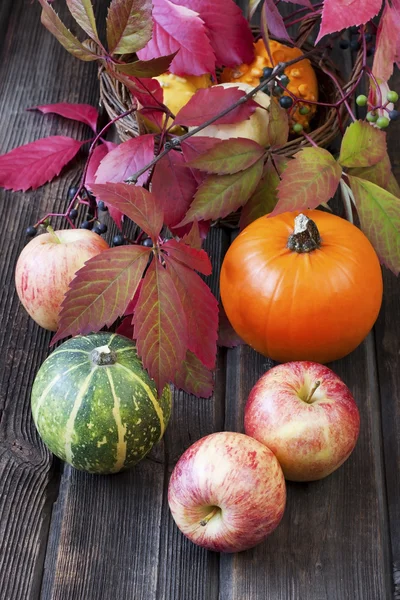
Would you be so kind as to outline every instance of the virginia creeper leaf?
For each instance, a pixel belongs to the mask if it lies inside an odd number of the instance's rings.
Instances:
[[[246,95],[244,91],[234,87],[227,88],[217,87],[212,87],[204,89],[199,89],[192,97],[189,101],[177,114],[174,123],[188,126],[196,126],[204,123],[232,105],[237,101]],[[254,100],[250,99],[248,101],[231,110],[225,115],[216,120],[213,124],[230,124],[240,122],[249,119],[259,105]]]
[[[361,226],[363,230],[373,245],[382,263],[398,275],[400,271],[400,200],[390,193],[371,182],[355,177],[349,176],[352,191],[354,195]]]
[[[192,227],[194,223],[189,223],[182,226],[174,226],[172,229],[173,234],[178,237],[183,239],[186,235],[191,233],[193,227]],[[201,242],[205,240],[210,230],[211,224],[211,220],[196,222]]]
[[[368,123],[360,120],[351,124],[346,130],[342,141],[339,159],[339,163],[345,167],[365,167],[374,165],[384,158],[386,151],[386,134]]]
[[[270,213],[274,210],[278,200],[278,186],[280,182],[280,178],[270,159],[265,164],[264,173],[254,193],[242,209],[239,224],[241,229],[245,228],[249,224],[260,217]]]
[[[387,191],[389,192],[396,197],[400,199],[400,187],[393,173],[391,173],[386,187]]]
[[[151,10],[152,6],[151,0],[112,0],[108,10],[106,23],[107,27],[107,40],[110,54],[129,54],[134,53],[143,48],[151,38],[152,30]]]
[[[122,316],[127,306],[142,278],[151,250],[142,246],[127,246],[108,249],[88,260],[83,267],[76,274],[62,304],[59,327],[57,333],[53,339],[52,344],[68,335],[85,334],[98,331],[105,325],[110,327],[117,317]]]
[[[115,67],[118,71],[131,76],[143,78],[151,78],[160,75],[168,70],[173,59],[176,53],[173,54],[145,61],[139,60],[129,63],[120,63],[122,64],[115,63]]]
[[[213,389],[213,376],[211,371],[205,367],[203,363],[191,352],[187,351],[185,359],[182,363],[174,378],[174,382],[176,386],[190,394],[193,394],[198,397],[207,398],[211,396]]]
[[[269,143],[271,147],[284,145],[287,141],[289,136],[289,120],[287,111],[281,107],[276,101],[271,101],[269,109],[269,114],[268,133]]]
[[[98,115],[98,112],[96,108],[87,104],[55,103],[57,104],[43,105],[33,107],[27,110],[38,110],[44,114],[48,114],[50,113],[57,114],[65,118],[81,122],[86,124],[96,132]]]
[[[307,7],[311,9],[313,8],[312,4],[311,4],[310,0],[281,0],[284,2],[288,2],[303,6]]]
[[[38,0],[42,7],[41,22],[56,38],[67,51],[76,57],[84,61],[92,61],[97,60],[98,56],[85,47],[64,25],[54,10],[46,0]]]
[[[134,86],[134,90],[131,90],[134,96],[142,106],[147,107],[140,110],[140,115],[144,117],[158,128],[161,128],[163,121],[163,112],[159,110],[154,110],[154,108],[159,108],[163,101],[163,91],[160,84],[156,79],[142,78],[132,78],[131,81]]]
[[[252,140],[243,138],[234,138],[236,139],[223,140],[205,153],[192,160],[188,165],[212,174],[232,174],[246,169],[251,166],[263,156],[265,151],[264,148]]]
[[[147,269],[144,279],[135,312],[133,322],[138,353],[151,377],[155,380],[159,393],[161,393],[166,383],[173,380],[185,357],[188,346],[187,320],[182,304],[172,279],[169,273],[155,257]]]
[[[146,134],[129,140],[121,144],[116,148],[107,154],[101,162],[96,175],[96,183],[103,183],[112,182],[119,183],[124,181],[130,176],[144,167],[151,162],[154,157],[154,135],[150,134]],[[147,171],[139,177],[138,181],[139,185],[145,181],[148,175]]]
[[[91,184],[95,182],[96,174],[100,163],[105,156],[112,150],[117,147],[116,143],[106,141],[108,142],[102,142],[94,148],[94,150],[89,160],[88,166],[85,179],[85,186],[91,191]]]
[[[212,268],[210,260],[206,252],[201,249],[196,249],[174,239],[170,239],[163,244],[162,247],[163,251],[166,252],[169,257],[189,267],[198,271],[204,275],[210,275],[212,271]]]
[[[155,167],[152,180],[152,191],[157,198],[158,205],[160,206],[164,214],[164,222],[167,226],[172,227],[180,222],[186,213],[189,207],[197,188],[197,183],[193,175],[191,170],[185,167],[185,160],[183,154],[171,151],[158,162]]]
[[[196,221],[194,221],[191,227],[189,232],[183,236],[181,241],[186,244],[192,248],[199,250],[202,248],[202,240],[199,227],[199,223]]]
[[[133,315],[135,309],[138,301],[141,289],[143,282],[143,280],[141,280],[135,292],[133,297],[129,302],[124,312],[124,316],[129,315]]]
[[[152,13],[153,23],[153,32],[152,37],[145,47],[137,53],[140,59],[147,60],[171,54],[179,50],[170,67],[171,72],[177,74],[186,74],[201,75],[205,73],[215,73],[215,55],[208,36],[206,27],[195,11],[184,6],[179,6],[168,0],[153,0],[153,9]]]
[[[348,171],[349,174],[372,182],[381,187],[385,189],[388,184],[390,178],[391,172],[391,165],[389,157],[386,152],[384,156],[380,161],[374,165],[367,167],[350,168]]]
[[[337,188],[341,178],[342,170],[331,154],[326,149],[310,147],[298,152],[293,160],[289,162],[282,175],[282,179],[278,186],[278,196],[279,200],[271,215],[272,216],[288,211],[301,210],[308,208],[313,209],[332,198]]]
[[[196,159],[200,155],[207,152],[207,151],[220,143],[220,139],[197,135],[188,138],[181,143],[181,149],[186,161],[186,162]],[[206,174],[196,169],[192,169],[192,173],[199,185],[206,178]]]
[[[243,16],[242,12],[237,4],[232,0],[172,0],[175,4],[184,6],[198,13],[200,18],[205,24],[208,36],[216,56],[216,64],[220,66],[235,67],[239,64],[252,62],[254,57],[253,38],[249,24]]]
[[[100,45],[96,24],[93,8],[91,0],[66,0],[67,5],[73,17],[85,32]]]
[[[221,218],[243,206],[255,190],[262,175],[263,167],[263,160],[261,159],[244,171],[231,175],[210,175],[200,186],[191,205],[187,214],[181,223],[181,225],[192,222],[194,219],[203,220]]]
[[[320,30],[317,38],[316,43],[323,37],[328,34],[342,30],[354,26],[366,23],[378,14],[382,4],[382,0],[350,0],[324,0],[324,4],[322,14],[322,20]]]
[[[216,360],[216,346],[218,323],[218,303],[207,284],[191,269],[170,257],[166,257],[167,267],[181,301],[187,319],[188,335],[188,349],[198,357],[207,368],[213,368]]]
[[[157,199],[152,193],[140,186],[122,183],[92,184],[92,190],[95,195],[103,200],[108,205],[112,206],[120,211],[134,222],[154,240],[157,239],[163,224],[163,214],[157,205]]]
[[[285,40],[291,43],[291,39],[286,29],[283,19],[276,6],[274,0],[265,0],[263,5],[262,10],[264,14],[264,19],[267,25],[269,31],[272,36],[278,39]]]
[[[387,3],[385,7],[379,22],[376,40],[376,46],[372,70],[375,77],[384,81],[388,81],[393,72],[393,63],[396,62],[396,58],[400,34],[400,2],[398,7],[396,6],[390,7]]]
[[[8,189],[25,191],[30,188],[35,189],[50,181],[61,172],[62,168],[74,157],[85,142],[75,140],[65,136],[51,136],[19,147],[0,157],[0,186]]]
[[[217,345],[223,347],[233,348],[239,345],[244,344],[244,341],[237,335],[229,321],[222,304],[220,302],[219,307],[219,323]]]
[[[132,322],[132,316],[126,316],[128,317],[124,317],[122,321],[115,330],[117,334],[122,335],[130,339],[134,339],[134,328]]]

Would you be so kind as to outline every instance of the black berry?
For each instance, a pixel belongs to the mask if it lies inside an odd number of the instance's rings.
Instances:
[[[279,103],[281,107],[285,109],[289,109],[293,104],[293,100],[291,97],[287,96],[284,96],[280,98]]]
[[[113,237],[113,245],[116,246],[120,246],[124,244],[124,237],[121,235],[119,234]]]
[[[98,233],[103,234],[105,234],[107,231],[107,225],[103,223],[100,223],[95,227],[99,230]]]
[[[263,70],[262,80],[271,77],[273,70],[271,67],[265,67]]]
[[[94,218],[94,214],[90,212],[88,212],[86,216],[87,221],[88,220],[92,220]]]
[[[146,238],[142,243],[143,246],[148,247],[153,247],[153,243],[151,239],[150,238]]]
[[[98,204],[98,209],[101,211],[107,211],[108,209],[108,208],[103,201],[99,201]]]
[[[92,194],[93,193],[87,190],[87,198],[91,200],[95,200],[95,196]]]
[[[396,110],[392,110],[388,112],[388,113],[390,120],[394,121],[398,119],[400,116],[400,112]]]
[[[87,229],[91,230],[93,226],[93,222],[91,222],[87,220],[86,220],[82,222],[80,227],[83,229]]]
[[[34,237],[36,234],[37,233],[37,229],[33,226],[29,226],[26,230],[26,235],[29,237]]]
[[[359,41],[357,40],[353,40],[350,42],[350,46],[353,51],[358,51],[360,49],[361,45]]]
[[[69,214],[70,219],[73,221],[77,218],[78,214],[78,210],[76,209],[72,209]]]
[[[367,49],[367,53],[366,53],[368,57],[372,56],[374,54],[375,50],[375,46],[373,46]]]
[[[373,37],[371,33],[366,33],[365,36],[365,41],[368,43],[372,41]]]
[[[282,75],[280,78],[281,85],[282,84],[285,88],[289,84],[290,80],[288,76],[286,75]]]
[[[78,191],[78,186],[72,186],[68,189],[68,193],[67,196],[69,200],[72,200],[74,198]]]
[[[341,49],[344,49],[342,50],[348,49],[350,44],[349,45],[349,41],[345,40],[341,40],[339,45]]]
[[[272,92],[274,96],[278,96],[282,95],[284,91],[280,86],[276,85],[275,86]]]

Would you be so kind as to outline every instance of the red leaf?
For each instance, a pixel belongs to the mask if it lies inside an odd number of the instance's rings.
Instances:
[[[206,367],[213,368],[216,360],[216,346],[218,323],[218,303],[207,284],[191,269],[170,257],[166,257],[167,268],[183,306],[187,321],[188,335],[188,349],[194,353]]]
[[[110,54],[129,54],[134,53],[145,46],[151,36],[152,28],[151,10],[152,6],[151,0],[112,0],[108,10],[107,19],[107,38]]]
[[[128,63],[113,63],[115,68],[119,71],[130,76],[147,78],[156,77],[166,72],[169,68],[172,61],[176,54],[174,53],[170,55],[144,61],[138,60]]]
[[[181,149],[186,161],[189,162],[196,159],[200,155],[206,152],[220,143],[220,139],[203,136],[193,136],[181,142]],[[199,184],[205,179],[206,175],[198,170],[193,168],[192,172],[198,184]]]
[[[288,2],[299,5],[307,7],[311,9],[313,8],[312,4],[311,4],[310,0],[281,0],[284,2]]]
[[[91,0],[66,0],[67,5],[72,15],[77,22],[88,35],[100,45],[93,8]]]
[[[190,229],[188,233],[184,234],[181,241],[186,244],[195,249],[200,250],[202,247],[202,240],[199,227],[199,223],[195,220],[192,225],[189,225]]]
[[[164,222],[167,226],[172,227],[181,221],[189,207],[197,188],[197,183],[190,169],[185,166],[185,160],[183,154],[171,151],[159,161],[155,167],[152,182],[152,192],[157,196],[157,200],[163,211],[164,215]]]
[[[264,148],[254,141],[246,138],[236,138],[220,141],[220,143],[193,160],[188,165],[212,174],[232,174],[246,169],[251,166],[261,158],[265,152]]]
[[[171,0],[176,4],[183,5],[190,9],[199,13],[200,17],[204,22],[207,29],[207,33],[216,56],[216,61],[218,66],[223,66],[234,67],[242,63],[252,63],[254,56],[253,37],[248,23],[244,17],[239,7],[231,0]]]
[[[131,299],[124,312],[124,316],[134,315],[133,314],[136,307],[137,303],[139,297],[143,282],[143,280],[141,280],[138,286],[132,299]]]
[[[171,72],[177,74],[189,74],[198,75],[215,72],[215,55],[209,40],[205,25],[196,12],[188,8],[174,4],[169,0],[153,0],[153,34],[151,39],[144,48],[137,53],[140,59],[147,60],[161,56],[171,54],[179,50],[170,67]]]
[[[184,107],[177,113],[174,124],[179,124],[187,126],[195,126],[203,124],[204,122],[230,107],[234,103],[246,95],[244,91],[234,87],[225,88],[217,86],[204,89],[199,89]],[[250,118],[250,117],[259,106],[254,100],[250,99],[229,112],[224,116],[215,121],[213,124],[230,124],[240,122]]]
[[[186,355],[188,344],[187,322],[183,306],[171,276],[156,258],[151,263],[144,278],[133,321],[135,332],[138,353],[142,360],[144,366],[155,381],[160,394],[166,383],[174,380],[175,375]]]
[[[0,186],[8,189],[25,191],[30,188],[35,189],[49,181],[59,174],[64,166],[74,157],[85,142],[79,141],[63,136],[51,136],[19,147],[0,157]]]
[[[154,157],[154,135],[150,134],[146,134],[129,140],[121,144],[116,148],[107,154],[101,162],[96,174],[96,183],[106,183],[110,182],[121,183],[151,162]],[[147,171],[139,177],[138,181],[139,185],[145,181],[148,175]]]
[[[118,145],[111,142],[106,143],[101,143],[97,146],[95,148],[90,158],[85,179],[85,186],[90,190],[92,185],[95,181],[96,173],[100,163],[105,156],[113,149]]]
[[[229,321],[222,304],[219,304],[219,324],[217,344],[218,346],[223,347],[233,348],[237,346],[245,343],[236,333],[233,328]]]
[[[121,212],[133,221],[154,240],[157,239],[163,224],[163,214],[158,206],[156,197],[150,192],[140,186],[120,183],[109,183],[105,184],[92,184],[92,190],[96,197],[102,198],[105,203],[112,206]]]
[[[133,95],[142,106],[147,107],[141,109],[139,113],[159,128],[162,128],[163,118],[163,112],[159,110],[152,110],[150,107],[158,108],[163,102],[163,91],[161,85],[156,79],[138,78],[132,78],[135,89],[131,90]]]
[[[188,351],[185,359],[182,363],[174,378],[174,382],[176,386],[190,394],[193,394],[199,397],[207,398],[211,396],[213,389],[213,377],[212,372],[205,367],[202,363],[192,352]]]
[[[128,316],[124,318],[120,324],[116,329],[116,333],[120,335],[122,335],[130,339],[134,339],[134,328],[132,322],[132,316]]]
[[[400,3],[398,8],[386,5],[379,23],[376,41],[376,48],[374,56],[373,66],[372,70],[375,77],[384,81],[388,81],[393,72],[393,63],[396,62],[397,48],[400,36]]]
[[[122,316],[128,304],[141,280],[151,250],[142,246],[126,246],[106,250],[90,259],[86,262],[84,267],[77,272],[63,301],[58,332],[52,340],[52,344],[69,335],[84,334],[99,331],[104,325],[111,326],[118,316]]]
[[[211,220],[203,221],[198,222],[196,221],[187,224],[183,226],[175,227],[171,229],[174,235],[183,239],[186,235],[190,235],[194,223],[198,224],[197,225],[198,232],[201,241],[205,240],[209,232],[211,225]],[[191,244],[188,244],[193,246],[194,248],[195,246]]]
[[[162,245],[162,249],[166,252],[168,256],[191,268],[196,270],[205,275],[210,275],[212,271],[212,268],[210,260],[206,252],[201,249],[195,249],[184,243],[178,241],[174,239],[170,239]]]
[[[269,31],[273,37],[290,42],[292,41],[286,29],[283,19],[276,6],[273,0],[265,0],[264,4],[262,8],[263,13],[263,17],[265,20]]]
[[[96,132],[98,113],[97,109],[92,106],[85,104],[55,103],[57,104],[40,105],[27,110],[38,110],[44,114],[48,114],[50,113],[57,114],[66,118],[84,123],[88,125]]]
[[[323,37],[328,34],[339,31],[346,28],[366,23],[379,13],[383,0],[324,0],[321,27],[317,38],[316,43]]]

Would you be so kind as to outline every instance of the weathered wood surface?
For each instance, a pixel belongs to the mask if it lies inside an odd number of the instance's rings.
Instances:
[[[259,600],[382,600],[400,598],[400,429],[399,280],[386,271],[384,305],[374,332],[357,351],[332,366],[355,394],[361,413],[361,436],[354,454],[342,468],[321,483],[288,485],[288,506],[282,524],[266,542],[246,553],[219,556],[194,546],[179,533],[169,513],[166,497],[169,475],[178,457],[195,440],[215,430],[243,430],[243,407],[250,388],[271,363],[246,347],[220,351],[214,398],[200,401],[181,392],[174,393],[174,414],[164,440],[135,470],[115,476],[93,477],[54,463],[36,434],[30,417],[29,398],[33,378],[48,352],[50,335],[37,327],[20,306],[14,290],[13,272],[18,255],[25,242],[23,230],[51,208],[64,206],[67,188],[77,181],[81,164],[78,159],[57,181],[37,191],[24,194],[1,193],[2,210],[0,316],[3,326],[0,333],[0,600]],[[40,25],[38,5],[22,0],[3,0],[0,6],[0,152],[40,137],[57,134],[87,136],[85,127],[55,117],[23,112],[29,106],[60,101],[97,103],[96,68],[82,63],[69,56]],[[218,291],[218,269],[229,241],[226,231],[214,231],[207,245],[214,263],[213,290]],[[389,149],[399,178],[399,123],[389,130]],[[97,3],[98,14],[104,17],[107,2]],[[56,4],[64,18],[66,11],[61,2]]]

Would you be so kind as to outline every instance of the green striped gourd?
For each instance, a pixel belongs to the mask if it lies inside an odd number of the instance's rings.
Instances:
[[[169,386],[165,386],[162,396],[158,398],[155,384],[144,369],[132,341],[120,335],[108,333],[101,333],[71,338],[53,352],[42,365],[35,379],[32,391],[32,410],[34,422],[43,441],[55,455],[79,469],[93,473],[114,473],[133,466],[144,457],[163,435],[171,413],[171,394]]]

